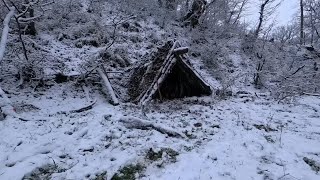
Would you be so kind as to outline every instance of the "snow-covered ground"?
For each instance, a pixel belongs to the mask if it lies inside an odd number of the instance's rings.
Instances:
[[[162,103],[150,103],[143,113],[139,107],[131,104],[125,104],[115,107],[108,104],[98,92],[92,90],[91,94],[96,97],[100,97],[93,109],[78,113],[69,111],[81,108],[88,103],[82,90],[69,84],[58,84],[40,94],[27,96],[28,90],[18,96],[14,96],[16,102],[23,102],[15,108],[23,117],[30,117],[41,114],[42,117],[51,117],[42,121],[23,121],[16,119],[9,119],[0,122],[0,179],[12,180],[20,179],[37,168],[42,167],[42,173],[47,175],[53,179],[95,179],[97,175],[103,174],[105,178],[109,179],[121,168],[131,165],[139,164],[144,168],[135,175],[142,179],[305,179],[316,180],[320,178],[319,172],[320,154],[320,98],[314,97],[300,97],[290,104],[279,104],[269,99],[267,94],[241,93],[227,100],[216,101],[213,97],[193,98],[182,100],[167,101]],[[127,128],[124,123],[119,120],[123,117],[137,117],[173,130],[184,135],[180,137],[172,137],[152,129],[146,130]],[[169,148],[178,153],[177,157],[168,158],[165,152],[156,159],[147,158],[151,147],[153,152],[158,152],[165,148]],[[305,160],[314,160],[314,168],[307,164]],[[51,170],[44,171],[45,167],[51,167]]]
[[[163,169],[148,169],[148,173],[147,179],[315,179],[319,179],[319,175],[310,168],[303,160],[304,156],[315,160],[319,163],[320,158],[319,156],[320,144],[319,137],[320,133],[319,99],[305,97],[299,99],[295,105],[280,105],[259,99],[245,103],[240,99],[235,99],[222,102],[215,104],[212,110],[207,106],[201,106],[197,109],[202,115],[198,121],[203,122],[208,125],[215,124],[219,124],[220,128],[212,135],[204,136],[209,142],[198,148],[180,155],[176,164],[172,164]],[[258,125],[264,125],[264,127],[270,127],[270,130],[260,129]]]
[[[85,93],[79,84],[71,81],[58,84],[49,79],[41,87],[41,83],[32,88],[35,82],[27,84],[23,89],[16,88],[17,80],[9,70],[4,64],[2,65],[1,84],[9,95],[17,113],[31,122],[14,118],[8,118],[0,123],[0,180],[39,179],[68,179],[72,180],[85,179],[126,179],[163,180],[224,179],[247,180],[251,179],[276,180],[320,180],[320,96],[300,96],[285,104],[272,99],[270,94],[251,88],[251,77],[247,78],[247,74],[253,75],[255,68],[254,62],[241,51],[241,38],[233,38],[225,43],[221,40],[221,52],[214,54],[215,47],[208,47],[208,52],[202,49],[204,44],[198,44],[191,51],[205,51],[201,56],[192,57],[191,63],[199,73],[213,88],[229,90],[233,95],[223,99],[215,96],[198,98],[194,97],[162,102],[151,102],[144,108],[128,103],[123,103],[118,106],[112,106],[107,101],[96,82],[88,85],[89,92]],[[57,34],[45,32],[34,41],[45,47],[42,51],[50,58],[44,58],[45,75],[60,73],[67,75],[77,75],[83,73],[80,66],[92,65],[97,57],[105,53],[116,54],[128,59],[133,64],[143,60],[163,41],[177,37],[185,45],[192,45],[191,31],[183,35],[178,27],[173,26],[178,35],[173,35],[156,25],[151,18],[146,20],[136,19],[128,21],[130,25],[129,29],[120,24],[117,31],[117,42],[108,52],[104,52],[107,43],[100,47],[86,46],[76,47],[78,40],[73,40],[70,36],[74,28],[81,32],[90,28],[81,29],[79,24],[70,25],[69,29],[60,29]],[[138,129],[125,123],[123,119],[136,120],[137,118],[154,125]],[[218,62],[217,67],[209,69],[203,61],[205,54],[212,63]],[[112,27],[113,16],[101,18],[105,20],[102,25]],[[289,56],[286,51],[281,51],[274,46],[275,52],[269,52],[270,57],[277,53],[282,52],[285,56]],[[222,81],[213,75],[218,68],[221,72]],[[176,135],[162,133],[158,128],[173,131]],[[78,110],[91,104],[96,100],[92,108]],[[57,40],[58,34],[66,35],[65,39]],[[106,56],[105,62],[112,64],[112,58]],[[121,71],[125,69],[116,66],[112,69]],[[84,11],[89,7],[84,5]],[[103,15],[110,16],[110,12]]]

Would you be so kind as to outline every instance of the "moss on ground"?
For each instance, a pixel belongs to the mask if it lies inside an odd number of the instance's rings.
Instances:
[[[119,170],[111,179],[112,180],[135,180],[137,174],[141,174],[144,169],[145,169],[145,166],[140,164],[136,164],[136,165],[131,164],[129,165],[124,167]]]

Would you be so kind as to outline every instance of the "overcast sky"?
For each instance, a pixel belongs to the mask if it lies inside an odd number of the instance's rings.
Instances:
[[[270,18],[269,22],[270,21],[273,21],[271,20],[276,19],[277,23],[277,25],[285,25],[289,23],[291,21],[294,14],[295,13],[299,10],[299,0],[283,0],[282,4],[281,5],[278,9],[274,16],[275,17]],[[248,22],[248,20],[253,27],[257,22],[259,14],[259,4],[261,4],[261,1],[259,0],[250,0],[250,7],[248,11],[248,15],[249,15],[248,19],[245,20]]]

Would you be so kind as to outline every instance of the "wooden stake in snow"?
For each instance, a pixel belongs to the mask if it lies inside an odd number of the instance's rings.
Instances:
[[[102,79],[104,85],[106,89],[108,94],[110,95],[112,102],[113,105],[119,105],[119,102],[116,96],[109,80],[107,76],[102,69],[103,68],[98,68],[97,71]]]

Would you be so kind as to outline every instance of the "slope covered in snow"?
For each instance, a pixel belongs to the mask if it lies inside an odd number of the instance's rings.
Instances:
[[[8,119],[0,123],[1,147],[1,166],[0,170],[1,179],[20,179],[33,171],[35,177],[40,175],[33,170],[40,167],[50,167],[47,173],[51,175],[51,179],[93,179],[105,172],[108,180],[121,168],[131,165],[140,164],[143,168],[138,176],[142,179],[274,179],[280,178],[293,179],[318,179],[320,144],[319,140],[320,124],[319,120],[320,98],[301,97],[291,104],[279,104],[266,98],[264,94],[239,94],[232,99],[219,102],[215,102],[212,97],[202,98],[192,98],[152,104],[142,113],[139,107],[129,104],[123,104],[118,107],[111,106],[103,100],[99,100],[92,110],[76,113],[69,111],[81,108],[81,104],[87,103],[82,93],[69,93],[76,91],[67,85],[52,86],[45,94],[38,97],[26,98],[16,110],[28,117],[38,113],[51,118],[40,121],[30,121],[26,122],[15,119]],[[173,130],[184,135],[180,137],[172,137],[152,129],[130,129],[121,121],[122,117],[137,117]],[[150,158],[150,149],[155,153],[160,152],[164,147],[178,153],[174,158],[163,153],[157,158]],[[313,166],[307,165],[306,159],[312,159],[317,163]],[[63,93],[55,93],[68,91],[68,97],[63,97]]]
[[[0,123],[0,179],[8,180],[31,179],[93,179],[97,180],[106,179],[160,179],[179,179],[183,180],[204,179],[218,179],[309,180],[320,180],[320,99],[317,87],[318,78],[308,81],[309,76],[318,77],[319,73],[311,74],[316,63],[320,56],[301,47],[259,41],[255,47],[246,44],[245,37],[231,33],[227,36],[217,34],[209,29],[187,29],[163,17],[157,19],[143,15],[130,15],[106,3],[93,6],[87,0],[76,2],[73,6],[61,3],[56,6],[64,11],[57,12],[58,23],[55,18],[47,17],[39,23],[39,36],[26,38],[33,65],[31,69],[22,69],[30,79],[19,86],[19,72],[22,67],[21,52],[16,53],[17,37],[10,34],[7,54],[0,68],[0,84],[8,95],[14,106],[14,111],[20,115],[22,119],[8,117]],[[129,70],[138,64],[148,62],[151,53],[168,40],[177,39],[185,46],[190,46],[189,62],[210,85],[215,92],[209,97],[193,97],[163,101],[153,100],[143,107],[130,103],[122,103],[118,106],[112,106],[102,91],[98,76],[94,71],[98,65],[103,64],[107,70],[117,72],[109,76],[118,96],[123,95],[126,91],[124,78]],[[253,85],[252,81],[257,72],[257,65],[264,62],[264,58],[266,62],[261,73],[263,83],[259,89]],[[307,94],[286,92],[296,88],[311,90]],[[62,81],[57,80],[57,74],[64,75]],[[287,87],[289,83],[291,89],[280,89],[280,85]],[[99,16],[93,13],[95,11],[100,12]],[[84,81],[81,75],[87,75]],[[297,83],[292,85],[291,80]]]

